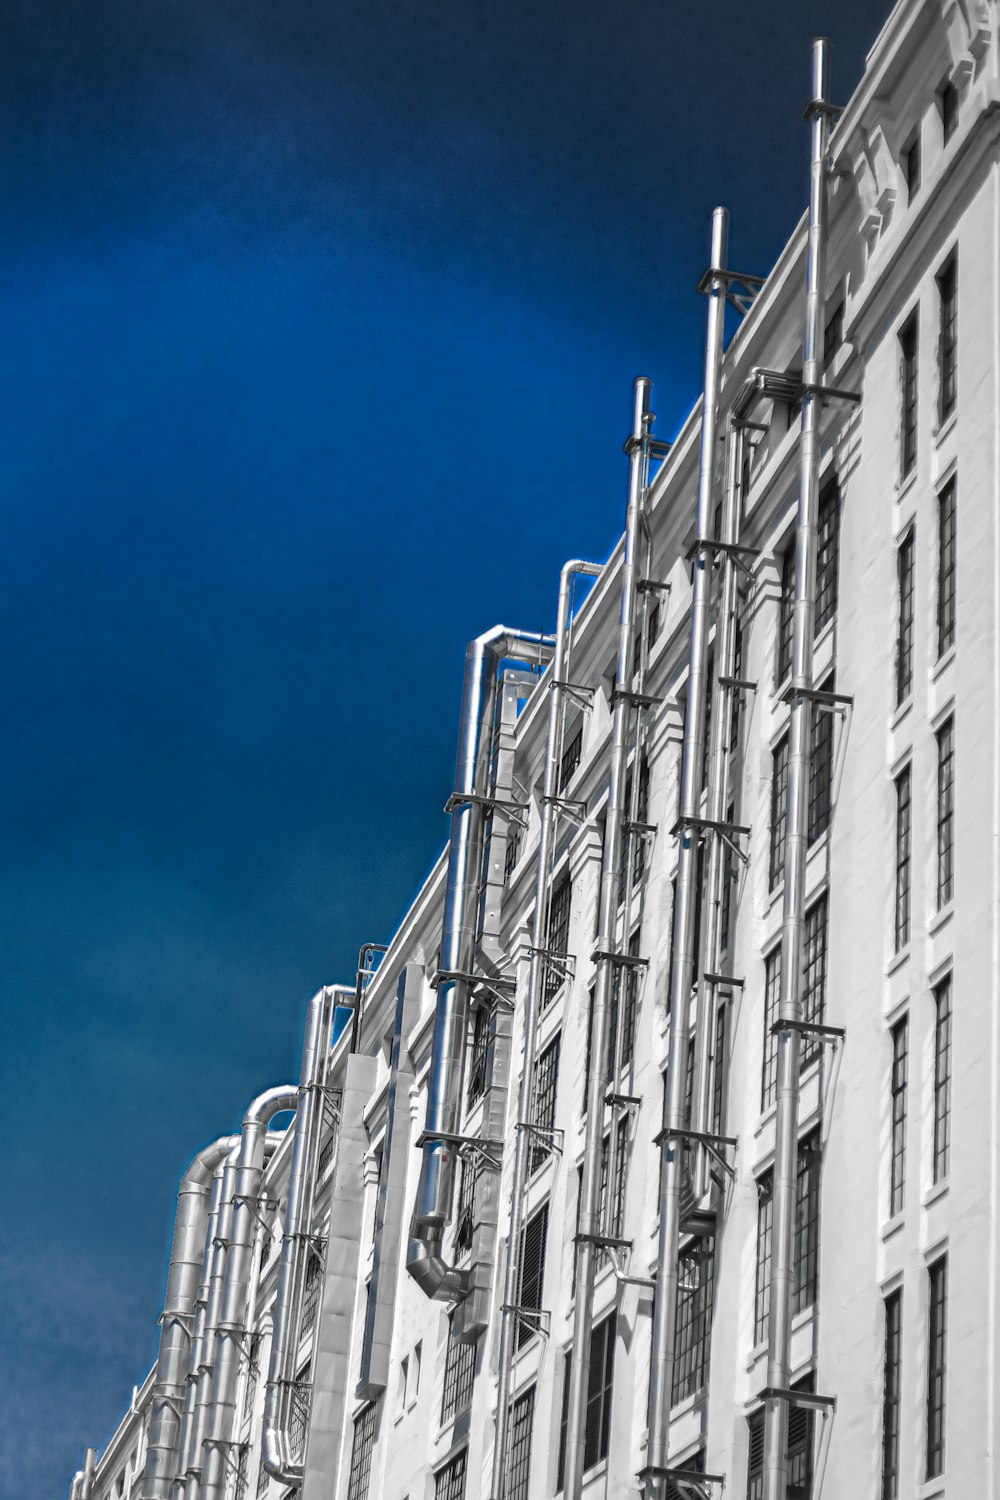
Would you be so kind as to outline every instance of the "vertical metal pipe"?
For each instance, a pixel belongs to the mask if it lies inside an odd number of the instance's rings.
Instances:
[[[599,577],[602,566],[574,559],[563,566],[560,577],[554,659],[552,663],[539,838],[536,858],[534,904],[527,988],[524,999],[522,1069],[518,1099],[510,1217],[506,1256],[499,1346],[496,1433],[492,1477],[492,1500],[505,1500],[511,1371],[517,1325],[510,1310],[516,1302],[520,1267],[520,1247],[524,1191],[531,1138],[525,1127],[532,1111],[532,1075],[538,1014],[545,975],[542,951],[546,945],[551,854],[556,824],[562,713],[568,661],[571,585],[575,576]]]
[[[186,1171],[180,1184],[153,1390],[147,1450],[139,1500],[171,1500],[178,1458],[182,1406],[190,1342],[190,1317],[198,1290],[213,1174],[230,1149],[229,1136],[200,1151]]]
[[[228,1458],[236,1420],[235,1401],[246,1329],[246,1316],[255,1225],[266,1156],[268,1125],[277,1114],[298,1109],[299,1092],[289,1085],[271,1088],[254,1100],[245,1113],[236,1163],[236,1181],[232,1207],[232,1223],[225,1261],[225,1278],[213,1376],[211,1404],[202,1483],[203,1500],[220,1500],[224,1493]]]
[[[90,1447],[85,1450],[84,1465],[80,1477],[79,1500],[91,1500],[96,1473],[97,1461],[97,1453],[95,1448]]]
[[[723,348],[726,289],[726,277],[722,273],[710,279],[692,589],[688,689],[682,752],[680,804],[681,821],[675,903],[665,1129],[681,1129],[684,1125],[689,1006],[696,959],[694,948],[696,910],[700,894],[697,887],[698,832],[687,820],[699,817],[703,780],[706,680],[713,552],[707,543],[713,521],[718,397]],[[661,1151],[659,1240],[650,1365],[647,1495],[653,1500],[664,1500],[667,1482],[655,1471],[667,1466],[674,1366],[679,1235],[684,1145],[664,1136]],[[712,223],[711,270],[724,273],[728,262],[728,210],[715,208]]]
[[[210,1432],[213,1381],[219,1337],[227,1255],[231,1235],[234,1195],[236,1190],[239,1143],[240,1137],[236,1136],[222,1169],[219,1209],[208,1246],[209,1267],[204,1316],[204,1333],[198,1352],[194,1400],[188,1454],[182,1453],[182,1472],[186,1475],[185,1500],[199,1500],[205,1453],[204,1443]]]
[[[579,1500],[583,1482],[595,1263],[594,1235],[600,1234],[600,1178],[604,1127],[610,991],[614,981],[611,964],[606,958],[598,961],[591,1021],[590,1069],[587,1084],[587,1113],[576,1258],[576,1295],[569,1380],[565,1453],[565,1500]],[[599,901],[597,952],[610,952],[614,942],[624,809],[625,769],[632,709],[628,697],[632,682],[633,639],[637,577],[636,561],[645,475],[647,471],[651,381],[641,376],[634,383],[634,405],[618,643],[608,784],[609,788]]]
[[[195,1305],[188,1371],[184,1399],[178,1470],[178,1495],[190,1500],[196,1493],[196,1484],[188,1473],[189,1466],[197,1462],[201,1444],[195,1446],[196,1413],[200,1374],[205,1358],[205,1349],[208,1320],[208,1303],[214,1254],[223,1189],[224,1168],[219,1166],[213,1175],[210,1205],[199,1289]],[[234,1137],[231,1144],[234,1149],[238,1146],[239,1137]],[[231,1149],[230,1158],[235,1154]]]
[[[812,72],[810,200],[807,241],[807,277],[800,457],[800,487],[796,531],[791,693],[782,933],[782,965],[778,1017],[780,1022],[800,1020],[806,865],[808,842],[808,792],[812,739],[813,664],[821,403],[815,389],[822,382],[822,343],[825,313],[826,171],[829,131],[828,81],[829,43],[823,38],[813,43]],[[768,1342],[767,1387],[785,1389],[789,1383],[798,1135],[800,1038],[795,1029],[777,1032],[777,1092]],[[788,1402],[772,1397],[765,1409],[764,1500],[785,1500]]]
[[[738,568],[732,552],[722,552],[721,559],[709,764],[707,817],[714,822],[726,821],[733,701],[736,692],[721,679],[733,677],[736,631]],[[706,878],[704,919],[702,923],[704,960],[697,977],[698,989],[693,1117],[695,1130],[708,1134],[713,1066],[714,1023],[717,995],[715,984],[704,976],[720,972],[722,891],[726,872],[725,847],[718,835],[711,836]],[[739,543],[740,479],[744,428],[731,423],[727,432],[725,489],[720,540],[730,545]],[[697,1149],[693,1189],[696,1200],[703,1198],[709,1187],[709,1155],[704,1148]]]

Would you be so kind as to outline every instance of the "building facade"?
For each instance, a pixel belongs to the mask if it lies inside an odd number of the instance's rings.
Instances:
[[[636,383],[626,536],[604,566],[566,565],[556,639],[498,629],[469,647],[451,842],[385,952],[363,951],[357,984],[321,990],[309,1009],[301,1080],[254,1102],[241,1134],[200,1152],[182,1185],[158,1359],[105,1452],[73,1481],[74,1500],[287,1500],[512,1500],[740,1495],[884,1500],[996,1494],[1000,1026],[1000,7],[992,0],[905,0],[891,13],[852,100],[835,115],[813,98],[814,203],[764,284],[727,272],[721,218],[705,283],[710,325],[705,397],[670,446],[651,430],[648,382]],[[727,302],[737,326],[714,369],[711,344]],[[294,1127],[275,1137],[267,1120],[292,1104]]]

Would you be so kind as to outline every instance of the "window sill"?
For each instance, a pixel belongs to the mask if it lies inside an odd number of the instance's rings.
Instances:
[[[945,1493],[943,1481],[943,1476],[937,1476],[933,1479],[928,1480],[918,1485],[915,1492],[916,1500],[943,1500]]]
[[[928,936],[935,936],[948,924],[954,915],[954,901],[952,897],[928,922]]]
[[[911,489],[913,489],[916,483],[918,475],[918,465],[915,463],[913,467],[907,475],[897,481],[896,490],[896,504],[901,503]]]
[[[583,1480],[583,1485],[584,1489],[593,1484],[598,1480],[603,1478],[607,1475],[608,1465],[607,1458],[601,1460],[590,1468],[584,1471]]]
[[[913,704],[912,690],[903,701],[895,707],[891,715],[889,725],[890,731],[895,731],[912,710]]]
[[[910,945],[908,941],[888,962],[886,966],[886,972],[887,976],[891,976],[899,970],[909,961],[910,955]]]
[[[944,440],[948,437],[957,425],[958,410],[956,406],[943,421],[937,429],[932,432],[932,437],[935,447],[939,447]]]
[[[683,1398],[671,1406],[671,1421],[679,1420],[692,1411],[705,1399],[706,1392],[704,1388]]]
[[[905,1210],[902,1210],[883,1224],[881,1231],[881,1238],[884,1243],[895,1236],[904,1227],[905,1221]]]
[[[947,1177],[930,1188],[924,1195],[922,1199],[922,1207],[929,1208],[944,1197],[949,1193],[950,1185],[949,1179]]]
[[[942,654],[932,668],[931,675],[932,682],[937,682],[940,677],[945,673],[955,660],[957,647],[954,643]]]

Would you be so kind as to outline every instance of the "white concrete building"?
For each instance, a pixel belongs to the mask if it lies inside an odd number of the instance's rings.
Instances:
[[[310,1013],[322,1043],[299,1093],[295,1128],[224,1177],[229,1141],[205,1158],[183,1202],[161,1357],[96,1466],[73,1482],[76,1500],[234,1500],[302,1494],[305,1500],[533,1500],[563,1491],[574,1321],[582,1293],[592,1297],[578,1457],[568,1456],[567,1500],[699,1494],[879,1500],[997,1495],[1000,1017],[1000,11],[996,0],[904,0],[892,12],[828,144],[823,382],[802,380],[808,221],[801,222],[765,285],[728,284],[750,306],[723,357],[716,437],[704,467],[700,403],[666,455],[637,425],[631,465],[640,519],[629,559],[621,543],[574,618],[564,678],[529,666],[549,649],[506,639],[479,651],[482,743],[469,740],[452,841],[362,991],[364,1010],[345,1026],[356,991],[326,992]],[[681,787],[689,683],[702,677],[692,646],[692,575],[708,589],[709,755],[689,728],[689,793]],[[795,810],[788,796],[790,719],[800,710],[812,748],[803,806],[804,900],[789,897]],[[774,1216],[793,1200],[787,1358],[768,1339]],[[692,960],[672,914],[682,858],[702,879],[690,1021],[672,967]],[[807,683],[793,660],[796,539],[814,561],[802,584],[816,624]],[[802,409],[820,429],[814,539],[802,541]],[[502,1313],[517,1139],[524,1148],[514,1312]],[[804,949],[797,1013],[784,1009],[779,975],[791,904]],[[793,1386],[822,1398],[810,1406],[769,1398],[784,1464],[766,1476],[763,1390]],[[606,1165],[593,1155],[599,1222],[576,1244],[588,1121]],[[672,1021],[685,1121],[661,1139]],[[511,1390],[503,1489],[494,1473],[498,1372]],[[679,1278],[667,1366],[653,1349],[656,1306]],[[680,1268],[663,1260],[664,1184],[679,1202]],[[518,1110],[526,1002],[533,1026],[528,1118]],[[610,1009],[610,1046],[588,1047],[594,988]],[[547,809],[552,839],[541,871],[548,910],[533,930],[539,841]],[[446,1225],[413,1213],[444,1200],[453,1160],[463,1161]],[[546,736],[554,703],[559,784],[544,788]],[[792,1126],[793,1195],[781,1200],[781,1133]],[[271,1356],[280,1266],[286,1273],[283,1349]],[[650,1365],[668,1374],[672,1398],[650,1412]],[[788,1102],[791,1036],[803,1055],[792,1115]],[[699,472],[712,535],[695,531]],[[449,1041],[465,1052],[461,1078],[447,1066]],[[609,791],[616,727],[623,777]],[[294,1135],[302,1173],[289,1204]],[[455,871],[455,838],[470,861]]]

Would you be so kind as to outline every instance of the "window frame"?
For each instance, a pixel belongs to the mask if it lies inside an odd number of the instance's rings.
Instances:
[[[899,542],[897,548],[897,617],[895,669],[895,690],[896,708],[900,707],[912,695],[914,675],[915,636],[916,535],[914,526],[910,526]]]
[[[916,469],[918,453],[919,369],[919,313],[916,306],[909,314],[900,329],[898,336],[900,360],[901,423],[900,456],[900,480],[905,481]]]
[[[893,928],[894,953],[899,954],[908,945],[911,936],[912,902],[912,764],[908,761],[899,771],[893,781],[895,800],[895,822],[894,826],[895,862]]]
[[[883,1371],[880,1500],[899,1500],[899,1482],[902,1392],[902,1287],[898,1286],[883,1299]]]
[[[954,847],[955,815],[955,720],[953,712],[941,723],[935,734],[937,754],[936,798],[936,893],[937,911],[942,910],[954,897],[955,852]]]
[[[933,988],[935,1011],[934,1046],[932,1181],[935,1186],[947,1179],[950,1167],[951,1121],[952,1043],[952,1004],[953,974],[949,971]]]
[[[937,493],[936,633],[938,661],[955,645],[957,620],[957,476],[953,473]]]
[[[957,379],[958,369],[958,304],[957,249],[953,249],[935,277],[938,300],[939,343],[938,348],[938,424],[943,425],[956,410],[958,395]]]
[[[890,1106],[889,1216],[894,1218],[903,1212],[905,1204],[909,1065],[909,1016],[906,1012],[891,1026]]]
[[[927,1378],[925,1417],[925,1476],[928,1481],[944,1474],[946,1431],[948,1278],[948,1256],[947,1251],[928,1265]]]

